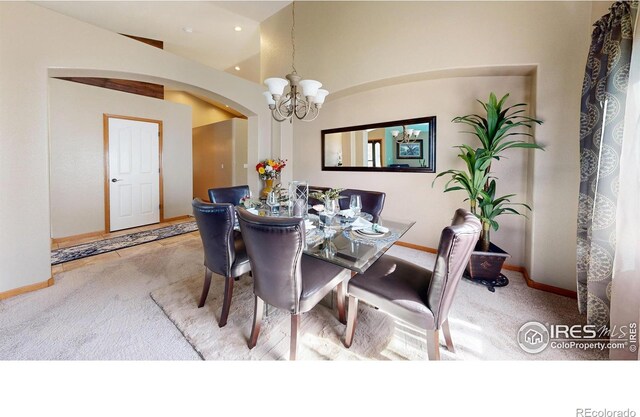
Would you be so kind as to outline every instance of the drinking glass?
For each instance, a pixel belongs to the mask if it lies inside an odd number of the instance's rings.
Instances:
[[[274,193],[273,191],[268,194],[266,202],[267,204],[270,208],[270,214],[273,214],[272,215],[276,213],[277,207],[279,207],[279,203],[278,198],[275,192]]]
[[[360,215],[362,207],[361,199],[360,195],[355,194],[350,196],[350,208],[354,213],[356,217]]]
[[[325,226],[324,230],[325,232],[325,236],[332,235],[333,232],[331,228],[332,221],[334,217],[339,211],[338,201],[329,199],[325,201],[325,208],[323,213],[325,218]]]

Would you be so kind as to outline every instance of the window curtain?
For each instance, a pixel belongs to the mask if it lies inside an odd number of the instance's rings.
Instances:
[[[582,92],[580,124],[580,183],[577,242],[577,276],[578,304],[580,312],[587,315],[587,323],[599,326],[610,327],[610,312],[613,269],[616,250],[616,217],[619,192],[620,161],[624,132],[625,111],[633,40],[633,25],[638,2],[623,1],[614,3],[607,14],[594,24],[591,44],[587,60]]]
[[[617,244],[614,265],[611,306],[611,328],[626,329],[632,323],[636,323],[636,328],[640,330],[640,218],[638,214],[640,210],[640,19],[636,16],[627,101],[620,169],[620,182],[617,215]],[[631,347],[627,349],[610,349],[610,359],[640,359],[636,344],[636,351]]]

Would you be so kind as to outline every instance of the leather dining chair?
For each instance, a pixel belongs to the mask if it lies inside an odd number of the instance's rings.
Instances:
[[[235,206],[239,204],[241,199],[246,196],[250,196],[250,190],[248,185],[242,185],[238,186],[215,188],[209,189],[208,192],[209,198],[211,203],[229,203]]]
[[[462,209],[458,209],[455,214],[452,225],[444,228],[441,235],[435,265],[433,271],[418,266],[410,262],[385,254],[363,273],[355,276],[349,281],[348,290],[349,301],[346,333],[344,343],[347,348],[351,346],[355,330],[358,306],[358,301],[361,300],[401,320],[426,331],[428,359],[439,360],[439,330],[442,329],[448,350],[453,352],[454,348],[449,328],[448,315],[455,292],[481,231],[481,225],[476,216]]]
[[[382,192],[354,189],[345,189],[339,194],[348,198],[339,199],[340,210],[348,209],[350,204],[350,196],[358,194],[361,195],[362,211],[371,214],[373,218],[372,222],[376,223],[379,221],[380,215],[383,209],[386,194]]]
[[[291,317],[290,361],[296,359],[298,347],[298,335],[301,314],[310,310],[336,287],[338,294],[338,311],[344,316],[345,282],[350,276],[343,268],[325,261],[302,254],[305,244],[304,219],[283,217],[269,217],[253,215],[240,206],[237,211],[241,229],[245,239],[247,251],[252,267],[254,282],[255,305],[253,325],[248,345],[250,349],[256,346],[264,311],[264,303],[289,312]]]
[[[225,277],[225,285],[223,305],[218,327],[226,326],[232,298],[234,278],[238,278],[244,274],[250,272],[251,267],[241,235],[234,232],[235,213],[233,204],[227,203],[214,204],[204,202],[197,197],[192,203],[193,211],[202,241],[204,251],[205,279],[201,296],[198,306],[200,308],[204,306],[209,291],[213,272]]]
[[[312,186],[310,184],[309,189],[309,193],[311,193],[315,191],[319,191],[324,192],[329,190],[332,188],[328,187]],[[310,196],[308,199],[308,205],[311,206],[319,204],[324,204],[324,201],[316,199]]]

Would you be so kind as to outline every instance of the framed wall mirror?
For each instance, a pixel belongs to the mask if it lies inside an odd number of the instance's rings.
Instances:
[[[370,171],[393,172],[424,172],[431,173],[435,172],[435,162],[436,116],[400,120],[363,125],[321,130],[322,148],[322,171]]]

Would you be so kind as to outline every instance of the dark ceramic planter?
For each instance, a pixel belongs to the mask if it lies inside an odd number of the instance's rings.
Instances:
[[[486,252],[478,250],[480,242],[479,242],[472,253],[470,260],[465,271],[465,277],[475,280],[496,280],[500,278],[501,274],[501,270],[505,261],[510,255],[506,252],[492,243],[490,243],[489,251]]]

